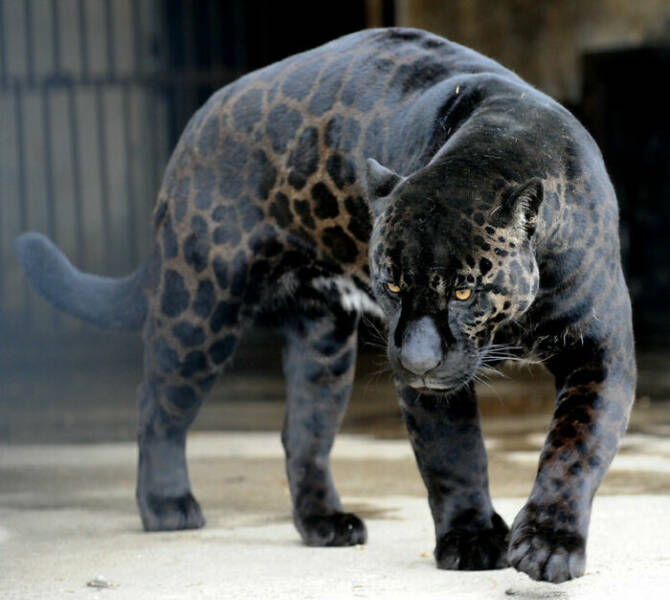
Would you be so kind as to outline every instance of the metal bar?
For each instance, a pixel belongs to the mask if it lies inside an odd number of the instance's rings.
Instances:
[[[249,64],[247,30],[246,26],[247,22],[245,6],[245,2],[235,2],[233,5],[234,33],[235,31],[234,44],[234,59],[242,71],[248,70]]]
[[[158,94],[155,87],[148,87],[148,96],[145,100],[145,104],[148,114],[146,121],[149,125],[148,134],[150,141],[150,174],[151,194],[154,198],[157,196],[160,184],[160,178],[158,161],[157,114],[157,102]]]
[[[8,326],[8,321],[3,323],[3,315],[7,315],[6,311],[3,308],[3,299],[5,298],[4,287],[4,273],[5,269],[4,262],[4,258],[1,252],[0,255],[0,334],[5,327]],[[4,205],[3,194],[2,195],[3,189],[2,182],[0,179],[0,234],[1,236],[4,230],[3,219],[3,211],[2,209]],[[0,245],[0,250],[3,248]]]
[[[142,73],[144,69],[144,64],[142,53],[142,29],[140,5],[139,1],[136,0],[131,3],[131,12],[133,39],[133,47],[135,75],[138,75]]]
[[[105,0],[104,8],[105,10],[105,33],[106,39],[107,71],[112,77],[116,70],[116,63],[114,53],[114,27],[111,8],[111,0]]]
[[[34,60],[32,16],[32,11],[31,0],[24,0],[24,12],[26,44],[27,76],[28,80],[32,82],[34,79]]]
[[[6,53],[3,0],[0,0],[0,81],[3,88],[7,86],[7,66]],[[5,297],[4,286],[4,267],[2,259],[0,259],[0,315],[6,315],[6,311],[2,307],[3,300]],[[2,209],[5,204],[1,194],[3,189],[0,181],[0,236],[3,231],[3,213]],[[5,326],[2,321],[0,316],[0,326]]]
[[[177,144],[179,134],[182,129],[180,119],[180,107],[176,106],[181,102],[181,96],[179,93],[179,86],[172,85],[168,87],[163,88],[165,91],[164,95],[166,99],[167,107],[167,116],[168,146],[173,147]]]
[[[132,157],[131,124],[131,110],[130,103],[132,87],[127,86],[123,87],[123,104],[124,138],[125,143],[128,208],[128,228],[130,244],[130,251],[133,267],[139,263],[139,242],[138,238],[139,232],[138,225],[135,218],[137,213],[136,207],[137,199],[135,195],[136,181],[133,156]],[[144,70],[144,62],[142,52],[142,19],[139,1],[132,1],[131,6],[131,27],[133,38],[134,77],[138,77]],[[146,188],[140,188],[145,192]],[[142,211],[142,215],[146,214]]]
[[[208,4],[209,8],[210,56],[209,72],[224,65],[223,48],[220,42],[222,17],[221,16],[221,6],[218,0],[209,0]]]
[[[0,0],[0,79],[2,82],[3,87],[7,86],[7,66],[6,49],[5,38],[4,15],[4,1]]]
[[[76,254],[78,265],[83,267],[84,261],[83,207],[82,196],[81,171],[79,145],[79,131],[77,119],[77,110],[74,87],[70,86],[67,93],[68,105],[68,115],[70,134],[70,150],[72,169],[72,174],[74,201],[74,212],[76,247]]]
[[[51,127],[51,116],[49,104],[49,91],[46,87],[42,93],[41,97],[42,103],[42,111],[44,144],[45,176],[47,211],[47,232],[52,239],[55,239],[55,215],[54,196],[53,192],[54,188]]]
[[[130,87],[124,87],[122,91],[122,114],[125,152],[125,167],[127,202],[127,226],[129,246],[132,265],[135,266],[139,262],[138,251],[137,226],[135,216],[134,171],[134,164],[132,152],[130,112]]]
[[[189,3],[183,3],[181,15],[181,27],[184,63],[181,69],[184,73],[190,71],[194,64],[193,17],[194,6]],[[175,102],[177,137],[185,125],[189,112],[189,108],[192,86],[176,85],[172,89],[174,94]]]
[[[102,86],[96,86],[95,91],[96,123],[97,134],[99,150],[99,161],[101,198],[103,238],[103,244],[105,249],[104,256],[104,266],[109,274],[110,268],[110,256],[112,249],[111,222],[109,194],[109,185],[106,138],[103,100],[102,95]]]
[[[2,253],[0,252],[0,330],[4,328],[3,317],[1,316],[6,314],[6,312],[3,308],[3,299],[5,298],[4,291],[4,272],[5,268]],[[5,201],[3,198],[3,188],[2,181],[0,178],[0,236],[2,236],[4,231],[3,220],[3,206],[5,205]],[[0,40],[2,37],[2,23],[0,17]],[[0,15],[2,11],[1,1],[0,4]],[[0,251],[2,250],[2,244],[0,244]],[[2,172],[0,169],[0,175]],[[0,51],[2,51],[1,47]]]
[[[49,103],[49,91],[46,87],[41,93],[44,143],[45,179],[47,211],[47,233],[52,240],[57,241],[56,235],[55,216],[54,180],[53,173],[52,146],[51,113]],[[52,324],[59,330],[62,325],[62,320],[60,315],[57,311],[53,311]]]
[[[21,232],[28,230],[28,206],[26,172],[25,156],[25,152],[23,104],[23,94],[21,88],[17,86],[14,93],[15,109],[15,117],[17,137],[17,155],[19,178],[19,227]],[[29,296],[29,291],[26,279],[24,277],[22,287],[22,318],[23,324],[26,329],[30,329],[33,321],[32,316],[32,302]]]
[[[182,3],[182,14],[181,27],[184,58],[184,62],[183,69],[188,70],[195,65],[195,44],[194,39],[195,35],[194,26],[194,12],[196,9],[196,3]]]
[[[17,131],[17,154],[19,177],[19,224],[22,231],[26,230],[28,226],[28,216],[27,209],[28,205],[26,172],[25,157],[24,123],[23,110],[23,92],[20,86],[16,86],[14,95],[15,105],[15,119]]]
[[[146,93],[144,100],[144,107],[147,112],[144,122],[147,127],[146,132],[149,142],[149,160],[150,174],[149,183],[150,191],[149,195],[154,202],[158,195],[161,179],[159,160],[158,135],[158,99],[162,91],[159,87],[158,82],[155,80],[145,85]],[[168,32],[167,14],[168,10],[167,3],[155,7],[155,17],[158,22],[158,29],[163,32],[160,45],[160,64],[163,69],[169,63],[169,45],[163,43],[169,36],[164,32]]]
[[[173,125],[170,129],[171,133],[170,145],[175,147],[180,135],[184,128],[188,117],[186,86],[172,85],[171,89],[174,105],[172,117],[174,120]]]
[[[52,39],[53,69],[55,73],[59,73],[62,67],[61,54],[60,32],[59,25],[59,0],[52,0],[51,4],[52,32]]]
[[[88,48],[88,36],[86,16],[85,0],[78,0],[78,19],[80,43],[80,51],[82,75],[83,78],[87,78],[90,70]]]

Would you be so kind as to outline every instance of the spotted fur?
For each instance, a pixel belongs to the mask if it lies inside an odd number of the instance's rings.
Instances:
[[[44,238],[31,234],[18,239],[19,256],[41,293],[76,315],[105,326],[144,326],[145,373],[140,395],[138,502],[146,530],[193,528],[205,523],[199,505],[191,493],[184,452],[187,429],[219,372],[231,361],[240,338],[251,323],[273,316],[284,332],[288,406],[283,438],[296,526],[308,545],[362,544],[367,536],[361,519],[343,511],[331,477],[328,457],[353,381],[358,318],[365,311],[381,315],[388,328],[388,354],[395,373],[404,417],[435,520],[437,566],[452,569],[487,569],[511,565],[537,579],[559,582],[582,575],[591,501],[624,433],[636,385],[630,305],[620,266],[616,199],[597,146],[571,114],[497,63],[456,44],[417,29],[365,30],[251,73],[214,94],[189,122],[167,167],[154,215],[155,245],[146,266],[118,283],[77,272]],[[556,407],[530,498],[509,530],[492,506],[473,384],[481,373],[512,353],[532,351],[541,356],[557,381]]]

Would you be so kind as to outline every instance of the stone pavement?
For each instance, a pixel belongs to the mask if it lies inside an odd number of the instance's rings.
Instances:
[[[613,599],[667,598],[670,587],[670,378],[667,356],[652,356],[640,361],[640,392],[627,437],[595,500],[585,577],[558,586],[538,583],[511,569],[487,572],[449,572],[436,570],[432,557],[434,540],[426,495],[405,435],[392,385],[373,357],[362,355],[352,401],[334,451],[334,476],[346,507],[366,518],[370,542],[362,548],[309,548],[302,545],[290,520],[291,508],[279,438],[283,414],[284,385],[277,356],[259,364],[243,357],[237,370],[225,375],[204,406],[189,438],[188,449],[192,486],[205,511],[207,526],[199,531],[143,534],[134,501],[135,462],[135,389],[140,379],[140,346],[127,337],[96,339],[93,345],[56,346],[50,353],[23,348],[0,356],[0,600],[44,600],[68,598],[92,600],[191,599],[426,598]],[[530,491],[553,400],[553,381],[540,369],[510,369],[505,378],[478,389],[489,455],[491,488],[495,507],[510,523]]]
[[[670,584],[670,438],[666,435],[668,410],[650,409],[636,421],[595,502],[585,577],[558,586],[535,582],[513,570],[478,572],[437,571],[432,560],[433,532],[425,495],[407,441],[341,434],[334,450],[334,474],[346,507],[366,518],[370,542],[364,547],[323,549],[303,547],[290,521],[290,502],[277,432],[196,432],[191,436],[188,449],[193,487],[205,510],[208,525],[200,531],[150,534],[142,533],[134,503],[135,443],[129,442],[94,444],[7,444],[0,447],[0,598],[7,600],[76,598],[113,600],[132,599],[196,599],[449,598],[589,598],[665,598]],[[511,523],[532,482],[542,436],[531,418],[514,419],[529,434],[509,433],[508,419],[490,418],[487,435],[495,507]]]

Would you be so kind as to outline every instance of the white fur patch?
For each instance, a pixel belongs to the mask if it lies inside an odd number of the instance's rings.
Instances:
[[[320,292],[330,294],[335,293],[339,295],[341,305],[347,311],[354,311],[360,313],[368,313],[378,317],[383,318],[384,314],[380,307],[369,295],[357,288],[353,281],[349,278],[345,276],[337,276],[335,277],[321,277],[315,278],[312,282],[312,286]]]

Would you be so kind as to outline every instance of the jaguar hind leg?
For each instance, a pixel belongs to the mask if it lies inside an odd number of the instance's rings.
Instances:
[[[191,491],[185,454],[187,430],[195,418],[203,400],[214,384],[217,375],[232,359],[240,336],[250,320],[253,305],[245,300],[247,275],[246,264],[240,269],[230,269],[231,280],[237,282],[235,289],[215,273],[203,270],[198,279],[178,271],[184,265],[173,263],[174,269],[163,267],[153,279],[147,320],[144,331],[144,379],[139,391],[139,424],[138,428],[139,458],[136,496],[144,529],[150,531],[200,528],[204,523],[202,512]],[[227,256],[222,253],[212,261],[219,266],[218,275]],[[156,260],[157,267],[161,268],[161,261]]]
[[[140,426],[138,434],[139,458],[136,497],[144,529],[148,531],[191,529],[203,527],[205,521],[200,506],[191,492],[185,454],[185,445],[187,431],[201,403],[204,392],[185,384],[174,386],[145,382],[140,389]]]
[[[283,354],[283,363],[287,386],[287,409],[282,439],[286,455],[286,467],[293,504],[294,522],[305,543],[314,546],[339,546],[365,543],[367,535],[364,523],[356,515],[344,512],[332,478],[329,460],[329,454],[346,408],[353,383],[356,353],[358,315],[337,308],[314,311],[310,316],[295,317],[284,328],[286,343]]]
[[[204,398],[211,388],[221,367],[231,360],[237,344],[239,330],[227,329],[215,338],[205,341],[200,325],[185,325],[185,320],[171,326],[171,331],[184,332],[189,329],[192,338],[204,338],[200,348],[185,351],[177,344],[171,345],[165,332],[151,325],[152,332],[145,339],[145,379],[140,388],[139,406],[140,418],[138,434],[139,460],[136,496],[144,529],[148,531],[202,528],[204,519],[201,509],[191,490],[185,454],[186,435],[189,427],[195,418]]]

